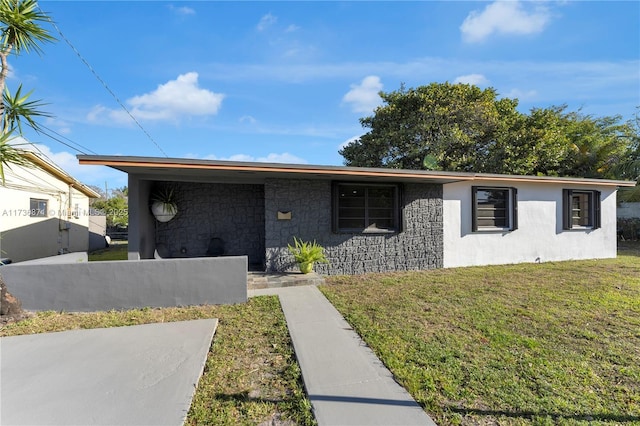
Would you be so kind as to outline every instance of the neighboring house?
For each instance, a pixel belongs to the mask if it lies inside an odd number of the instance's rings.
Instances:
[[[345,167],[212,161],[184,159],[81,155],[80,164],[109,166],[129,174],[129,259],[148,259],[159,253],[163,257],[193,257],[206,255],[212,241],[223,241],[225,255],[247,255],[252,268],[270,271],[293,271],[296,267],[286,247],[295,237],[315,241],[325,247],[329,263],[316,265],[316,271],[326,274],[351,274],[493,264],[616,257],[616,191],[618,186],[633,186],[634,182],[604,180]],[[177,196],[178,212],[175,218],[165,223],[157,222],[149,210],[150,191],[158,184],[171,184]]]
[[[89,236],[88,251],[90,252],[108,247],[108,243],[106,238],[107,234],[107,227],[106,222],[107,218],[104,212],[89,207],[89,224],[88,228],[89,232]]]
[[[36,153],[25,151],[23,155],[34,164],[34,167],[25,167],[12,164],[4,167],[5,175],[5,185],[0,188],[0,257],[10,259],[14,262],[29,260],[70,252],[87,251],[89,244],[89,228],[90,224],[89,199],[100,197],[97,193],[79,182],[65,172]]]

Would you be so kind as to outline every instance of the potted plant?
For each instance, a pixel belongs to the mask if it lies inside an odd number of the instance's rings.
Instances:
[[[174,187],[169,186],[164,186],[155,188],[151,195],[151,210],[155,217],[160,222],[167,222],[174,218],[177,213],[177,204]]]
[[[315,241],[311,242],[306,242],[301,239],[294,238],[294,245],[288,245],[289,252],[294,256],[295,260],[298,264],[300,271],[304,274],[312,272],[314,263],[316,262],[325,263],[329,263],[324,252],[324,248]]]

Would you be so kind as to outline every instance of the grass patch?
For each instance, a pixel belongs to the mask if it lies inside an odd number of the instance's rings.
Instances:
[[[41,333],[78,329],[124,326],[206,318],[219,318],[219,324],[206,362],[204,374],[200,379],[185,425],[253,425],[265,422],[272,424],[282,421],[288,421],[292,424],[307,425],[315,424],[310,403],[304,393],[300,370],[295,357],[283,314],[277,297],[258,297],[250,299],[248,303],[239,305],[186,307],[182,308],[146,309],[89,313],[72,313],[42,312],[29,319],[0,328],[0,336]]]
[[[640,244],[630,243],[622,247],[618,259],[484,267],[329,278],[321,289],[412,395],[439,425],[458,424],[640,424],[640,257]]]
[[[106,248],[94,251],[88,254],[88,261],[103,261],[124,260],[128,259],[128,242],[113,242]]]

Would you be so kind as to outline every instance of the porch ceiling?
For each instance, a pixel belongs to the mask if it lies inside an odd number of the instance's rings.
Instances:
[[[175,158],[144,157],[122,156],[78,155],[79,163],[85,165],[104,165],[128,173],[151,179],[157,179],[183,181],[206,181],[256,183],[262,183],[269,178],[286,178],[359,181],[427,182],[444,184],[461,181],[472,181],[480,183],[484,181],[503,181],[506,185],[510,182],[562,183],[571,182],[586,185],[615,186],[634,186],[635,182],[609,180],[529,176],[518,176],[491,174],[392,169],[384,168],[369,168],[334,166],[237,162]]]

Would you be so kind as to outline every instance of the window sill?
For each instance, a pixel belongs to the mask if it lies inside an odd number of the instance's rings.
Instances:
[[[565,231],[589,231],[594,229],[594,227],[592,226],[573,226],[572,228],[564,229],[562,230]]]
[[[393,234],[397,234],[400,232],[396,230],[380,230],[376,229],[352,230],[345,229],[347,230],[338,230],[334,233],[339,234],[352,234],[356,235],[360,234],[367,235],[376,234],[380,235],[381,234],[386,235]]]
[[[515,229],[507,228],[480,228],[472,232],[475,233],[479,233],[477,234],[486,233],[507,233],[515,231],[513,230]]]

